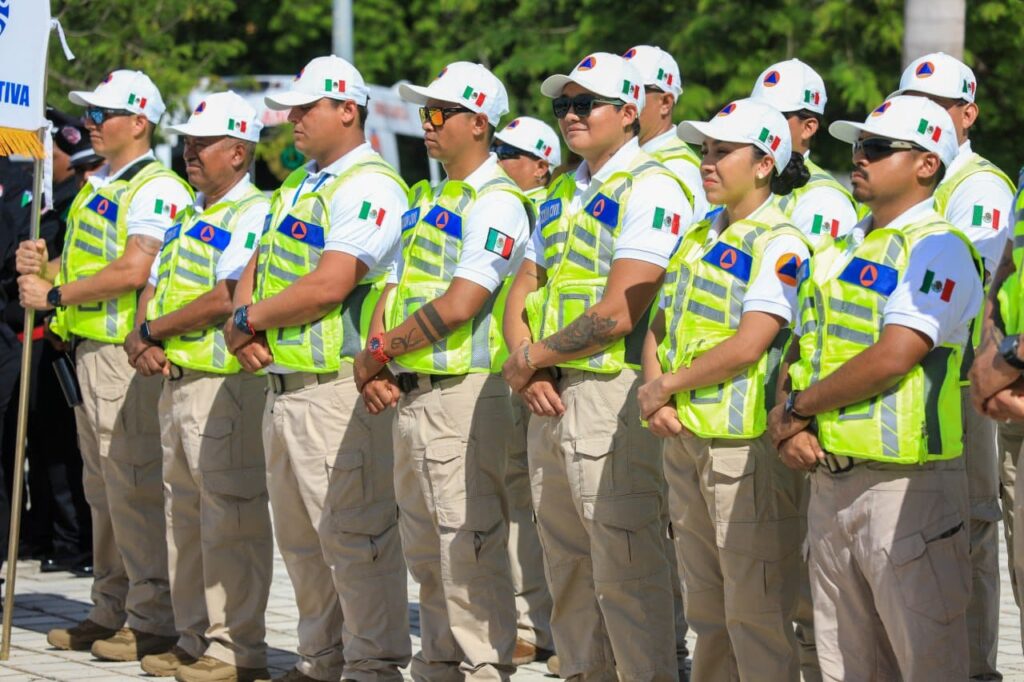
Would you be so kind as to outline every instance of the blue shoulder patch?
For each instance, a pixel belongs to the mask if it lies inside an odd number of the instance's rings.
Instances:
[[[810,258],[808,258],[803,261],[798,269],[796,278],[798,288],[810,275]]]
[[[712,248],[701,260],[728,273],[744,282],[749,282],[752,266],[752,256],[741,250],[719,241]]]
[[[323,227],[315,224],[298,220],[291,215],[287,215],[277,228],[278,232],[315,248],[322,249],[325,244],[325,233]]]
[[[204,221],[198,221],[195,225],[186,232],[187,236],[212,246],[219,251],[224,251],[230,242],[231,234],[227,231]]]
[[[117,223],[119,207],[116,203],[107,198],[97,195],[88,202],[87,207],[98,215],[112,222]]]
[[[585,208],[586,212],[604,224],[614,228],[618,224],[619,210],[619,204],[602,193],[598,193]]]
[[[553,221],[560,217],[562,212],[562,201],[556,198],[545,201],[540,204],[538,214],[537,227],[542,228]]]
[[[448,235],[460,240],[462,239],[462,228],[461,217],[457,214],[447,209],[434,205],[423,219],[426,222],[440,229]]]
[[[838,277],[839,280],[869,289],[888,297],[895,289],[898,282],[898,271],[891,267],[878,263],[854,257]]]
[[[416,207],[403,213],[401,217],[401,231],[403,232],[415,226],[419,222],[420,208]]]
[[[172,242],[179,237],[182,225],[178,223],[165,230],[164,239],[161,250],[167,247]]]
[[[273,215],[269,212],[265,217],[261,235],[268,233],[270,231]]]
[[[705,214],[702,220],[713,220],[724,210],[724,206],[717,206],[709,209]]]

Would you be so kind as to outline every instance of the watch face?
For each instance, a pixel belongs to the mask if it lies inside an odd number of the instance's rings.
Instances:
[[[371,351],[376,351],[380,349],[382,344],[380,337],[374,337],[370,339],[369,347]]]

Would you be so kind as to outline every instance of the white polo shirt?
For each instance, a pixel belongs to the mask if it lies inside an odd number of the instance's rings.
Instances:
[[[795,256],[797,268],[810,256],[809,250],[803,241],[791,234],[780,234],[768,240],[757,271],[752,273],[743,300],[743,312],[765,312],[782,318],[788,323],[796,319],[797,299],[796,283],[792,277],[778,275],[779,266],[786,264]],[[719,240],[726,227],[726,215],[723,210],[715,218],[708,232],[701,255],[708,253]],[[773,206],[773,198],[769,198],[748,216],[748,220],[758,220],[759,213]]]
[[[830,226],[833,220],[838,221],[837,237],[847,235],[858,221],[856,210],[848,197],[833,187],[815,187],[804,192],[796,202],[790,219],[796,227],[813,239],[818,239],[822,234],[830,233],[830,228],[824,226],[817,236],[813,231],[815,223],[820,221],[822,225]],[[809,159],[809,151],[804,156]]]
[[[136,192],[131,202],[127,207],[127,236],[146,236],[163,241],[165,231],[175,223],[172,216],[191,202],[192,198],[184,184],[169,177],[163,176],[148,181]],[[142,160],[156,160],[152,151],[148,151],[127,164],[116,173],[109,175],[109,164],[105,164],[87,179],[87,183],[92,189],[93,193],[117,180],[136,163]]]
[[[1001,259],[1006,241],[1013,235],[1010,226],[1014,198],[1012,190],[993,173],[978,173],[964,180],[951,195],[946,207],[944,218],[965,233],[982,256],[987,272],[994,273]],[[960,146],[958,154],[947,170],[943,182],[948,181],[970,158],[973,152],[968,139]]]
[[[219,254],[215,267],[216,281],[228,280],[237,281],[259,243],[260,236],[269,206],[269,199],[251,203],[239,217],[226,248]],[[218,203],[237,201],[248,194],[252,185],[250,177],[247,173],[243,178],[224,195]],[[207,209],[205,195],[199,191],[191,205],[196,215],[202,215]],[[155,286],[162,256],[164,253],[162,249],[153,262],[148,282]]]
[[[883,311],[883,325],[895,324],[914,329],[928,336],[935,346],[947,343],[965,344],[968,340],[970,322],[980,313],[983,296],[981,280],[967,247],[959,237],[951,233],[942,233],[926,237],[915,244],[910,254],[907,265],[895,289],[886,301]],[[873,216],[868,216],[854,227],[848,239],[847,256],[834,261],[830,274],[836,276],[850,261],[854,249],[863,242],[866,232],[872,225]],[[933,200],[930,198],[910,208],[890,223],[887,227],[902,228],[919,221],[934,211]],[[948,300],[943,300],[942,292],[930,287],[922,293],[925,281],[954,281]]]
[[[681,159],[671,159],[665,164],[681,181],[692,193],[694,202],[690,224],[698,222],[704,219],[709,207],[703,188],[703,180],[700,173],[699,167]],[[680,142],[674,126],[670,130],[651,139],[640,148],[651,155],[658,150],[671,144],[673,145]]]
[[[529,241],[530,229],[530,220],[526,209],[520,200],[507,191],[490,192],[476,200],[463,218],[462,247],[458,264],[452,278],[462,278],[475,283],[491,292],[495,291],[507,277],[514,274],[518,269]],[[477,191],[500,171],[496,154],[491,153],[483,163],[465,178],[464,182]],[[506,258],[496,251],[487,249],[489,233],[493,230],[500,232],[507,239],[513,239],[512,253]],[[400,249],[388,279],[389,283],[398,283],[403,266]]]
[[[612,260],[627,258],[647,262],[665,268],[681,236],[655,225],[656,216],[681,215],[680,224],[685,226],[682,217],[693,214],[682,190],[671,178],[659,174],[642,177],[634,182],[626,207]],[[591,199],[591,185],[599,186],[615,172],[627,169],[640,151],[638,141],[634,137],[619,149],[592,178],[587,162],[583,161],[575,172],[576,187],[569,211],[575,213],[583,209],[585,199]],[[545,268],[540,229],[535,231],[524,256]]]

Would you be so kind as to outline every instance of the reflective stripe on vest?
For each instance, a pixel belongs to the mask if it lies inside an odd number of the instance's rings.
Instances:
[[[184,307],[209,291],[217,284],[216,268],[219,258],[230,242],[232,234],[239,228],[238,221],[251,207],[261,204],[266,208],[268,202],[255,186],[250,185],[240,199],[233,201],[222,201],[198,215],[191,205],[178,214],[180,221],[167,231],[160,253],[155,292],[147,307],[147,318],[152,319],[166,315]],[[167,339],[164,343],[165,354],[174,364],[196,370],[221,374],[234,374],[241,370],[238,360],[227,351],[221,326],[217,325],[199,331]]]
[[[981,281],[981,259],[967,238],[934,212],[916,224],[900,229],[875,229],[850,253],[845,250],[846,239],[831,243],[815,254],[800,278],[799,305],[804,320],[800,359],[789,368],[794,389],[803,389],[825,377],[878,340],[882,330],[884,306],[903,275],[913,246],[928,235],[950,232],[963,240],[974,258]],[[818,436],[824,449],[833,453],[902,464],[954,458],[962,453],[962,438],[959,379],[962,361],[961,345],[947,343],[932,349],[923,361],[894,386],[871,399],[817,416]]]
[[[123,254],[127,238],[127,220],[130,206],[137,192],[147,183],[158,178],[170,178],[180,183],[192,195],[191,188],[169,169],[152,159],[144,159],[127,169],[120,177],[94,192],[91,185],[85,185],[74,200],[68,214],[67,228],[60,269],[54,284],[59,285],[94,275]],[[55,330],[61,334],[70,334],[107,343],[121,343],[134,326],[138,292],[130,291],[115,298],[84,304],[67,306],[56,319]]]
[[[440,297],[448,290],[461,256],[463,241],[463,223],[476,201],[487,193],[499,191],[510,193],[519,198],[533,223],[533,203],[497,165],[493,175],[476,190],[465,182],[447,180],[434,192],[426,182],[417,183],[410,192],[416,201],[402,218],[402,254],[403,262],[401,279],[385,306],[385,324],[387,329],[395,329],[425,304]],[[504,304],[511,281],[509,276],[488,299],[477,315],[431,346],[399,356],[396,361],[409,370],[429,374],[495,373],[499,371],[508,354],[501,334]]]
[[[257,279],[254,301],[264,300],[277,294],[317,268],[331,224],[330,209],[332,196],[341,190],[354,178],[373,173],[389,178],[407,192],[407,187],[391,166],[377,156],[356,163],[334,178],[299,194],[308,171],[301,169],[292,173],[271,200],[270,214],[260,241],[257,265]],[[267,339],[276,364],[297,371],[324,373],[338,370],[342,361],[351,361],[365,343],[370,317],[384,286],[384,276],[365,279],[349,293],[344,302],[318,319],[302,325],[267,330]]]
[[[809,240],[784,217],[774,205],[770,204],[750,218],[731,224],[710,247],[705,246],[712,222],[704,220],[689,231],[671,260],[662,290],[666,333],[658,349],[662,370],[669,372],[691,364],[694,359],[735,335],[742,319],[743,303],[749,283],[761,269],[764,250],[771,240],[783,235],[794,236],[811,248]],[[767,412],[770,408],[783,347],[789,336],[788,329],[783,329],[759,360],[738,375],[721,383],[676,394],[675,399],[680,420],[691,432],[706,438],[756,438],[765,431]],[[794,255],[794,262],[785,264],[794,278],[801,264]]]
[[[593,183],[581,197],[579,211],[570,209],[575,184],[559,187],[560,211],[552,220],[558,221],[558,225],[541,227],[552,233],[565,232],[566,241],[555,257],[547,262],[548,280],[545,287],[527,297],[526,306],[531,329],[535,339],[546,337],[568,326],[603,297],[616,241],[621,229],[633,183],[636,178],[649,174],[662,174],[683,188],[679,179],[660,163],[644,152],[639,152],[627,169],[613,174],[602,183]],[[558,365],[600,373],[617,373],[627,366],[638,369],[643,340],[650,316],[646,313],[630,334],[593,355]]]

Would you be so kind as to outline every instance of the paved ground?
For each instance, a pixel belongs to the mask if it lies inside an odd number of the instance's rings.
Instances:
[[[90,580],[77,579],[66,573],[40,574],[37,562],[20,562],[10,660],[0,663],[0,682],[45,680],[74,681],[83,680],[96,681],[137,679],[146,677],[135,663],[116,664],[97,661],[87,652],[68,652],[51,649],[44,636],[51,627],[72,625],[88,613]],[[268,607],[267,622],[271,669],[278,674],[293,666],[295,658],[297,612],[294,606],[292,589],[281,559],[277,556],[274,567],[275,575]],[[999,663],[1006,680],[1024,682],[1024,657],[1022,653],[1018,609],[1014,603],[1006,571],[1003,565]],[[519,682],[549,678],[542,663],[521,668],[514,677]],[[418,639],[415,584],[409,581],[414,651],[419,643]]]

